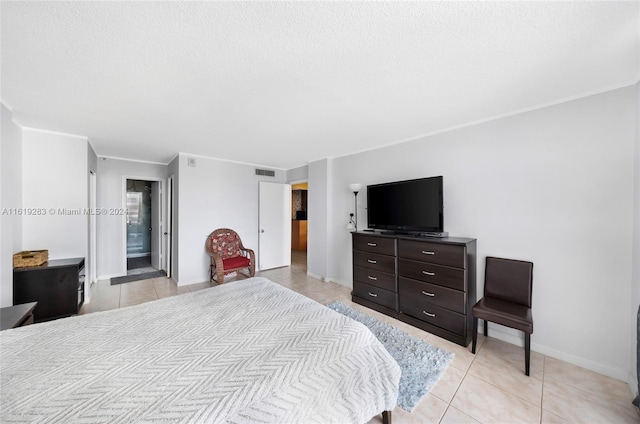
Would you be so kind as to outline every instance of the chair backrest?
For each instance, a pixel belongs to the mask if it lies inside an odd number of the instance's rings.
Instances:
[[[240,247],[241,243],[239,235],[234,230],[223,228],[214,231],[210,234],[209,239],[210,246],[212,251],[220,255],[224,259],[235,257],[241,255]]]
[[[531,307],[532,291],[532,274],[533,262],[493,257],[486,257],[484,296],[495,298]]]

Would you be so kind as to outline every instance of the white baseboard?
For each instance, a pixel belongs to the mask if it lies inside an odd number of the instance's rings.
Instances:
[[[174,282],[175,282],[177,286],[185,286],[202,283],[209,282],[208,277],[206,277],[203,279],[195,279],[183,281],[179,281],[172,277],[171,277]]]
[[[629,382],[629,374],[628,370],[623,370],[614,368],[583,358],[548,347],[548,346],[535,343],[532,336],[531,350],[553,358],[567,362],[572,364],[625,382]],[[493,326],[490,322],[489,327],[489,336],[524,348],[524,337],[522,332],[516,332],[517,334],[505,331],[510,329],[499,326]],[[477,329],[482,333],[482,324],[480,322]]]
[[[325,277],[315,274],[311,272],[307,271],[307,275],[313,278],[323,281],[328,281],[325,278]]]
[[[332,281],[338,284],[351,289],[353,288],[352,284],[350,281],[346,281],[338,279],[332,279]]]

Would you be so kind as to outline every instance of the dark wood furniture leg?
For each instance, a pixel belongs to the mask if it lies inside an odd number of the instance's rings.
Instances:
[[[384,411],[383,410],[382,415],[383,424],[392,424],[392,411]]]
[[[530,334],[525,332],[525,372],[526,376],[530,376]]]
[[[478,318],[473,318],[472,341],[472,353],[475,354],[476,350],[477,335],[478,327]]]
[[[486,320],[484,320],[484,336],[487,337],[488,337],[488,321]]]

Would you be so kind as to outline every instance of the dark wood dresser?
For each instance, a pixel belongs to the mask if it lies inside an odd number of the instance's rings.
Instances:
[[[33,312],[38,302],[30,302],[25,304],[19,304],[12,306],[0,308],[0,330],[4,330],[29,325],[34,323],[34,319]]]
[[[353,233],[353,301],[398,319],[463,346],[468,346],[472,336],[472,324],[471,307],[476,303],[476,240],[467,238],[435,238],[365,233]]]
[[[35,322],[40,322],[77,314],[84,300],[84,289],[85,271],[84,258],[68,258],[70,259],[51,260],[39,266],[13,269],[13,301],[14,305],[31,302],[39,302],[34,310],[34,316]]]

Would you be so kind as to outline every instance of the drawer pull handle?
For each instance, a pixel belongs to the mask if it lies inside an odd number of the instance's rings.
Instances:
[[[378,262],[375,260],[368,259],[368,263],[375,264]]]
[[[435,252],[433,251],[422,251],[423,254],[428,255],[435,255]]]
[[[369,292],[368,294],[373,297],[377,297],[379,295]]]
[[[436,317],[436,315],[425,311],[422,311],[424,314],[428,316],[434,318],[432,317]]]
[[[368,246],[373,247],[377,247],[377,243],[367,243]]]
[[[435,276],[435,273],[426,271],[422,271],[423,273],[424,274],[430,276]]]
[[[434,293],[430,293],[428,292],[422,291],[422,294],[427,296],[434,297],[435,297],[435,294]]]
[[[368,276],[368,279],[375,281],[377,280],[377,277],[372,276]]]

